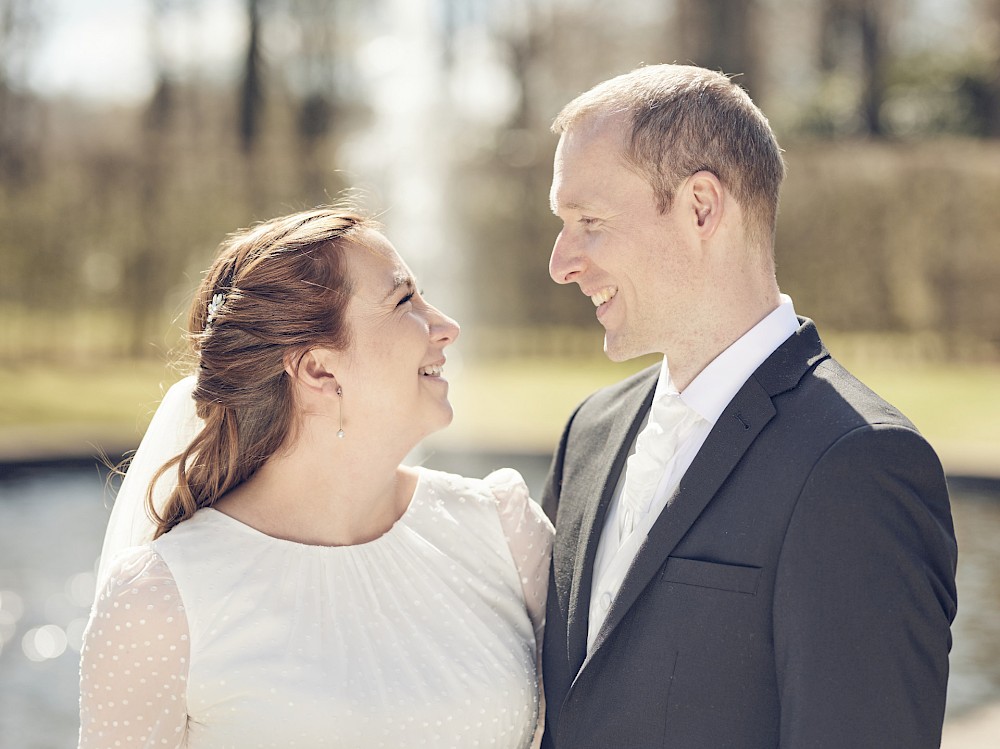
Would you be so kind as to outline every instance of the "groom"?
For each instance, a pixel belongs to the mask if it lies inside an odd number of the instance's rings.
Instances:
[[[826,351],[811,320],[796,316],[791,299],[780,294],[774,275],[773,236],[784,162],[767,120],[742,90],[721,74],[690,66],[650,66],[602,83],[565,106],[552,127],[559,136],[551,195],[552,209],[564,224],[552,252],[549,271],[557,284],[575,283],[596,305],[608,357],[617,362],[656,351],[664,362],[589,397],[569,419],[542,500],[557,523],[544,645],[547,749],[668,747],[672,749],[934,748],[940,744],[955,598],[956,548],[944,475],[935,453],[907,419],[843,369]]]

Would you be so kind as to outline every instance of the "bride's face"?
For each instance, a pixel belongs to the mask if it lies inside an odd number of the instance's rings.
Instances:
[[[448,383],[443,374],[446,359],[444,349],[459,336],[459,325],[427,302],[419,293],[412,273],[389,242],[380,233],[368,231],[347,250],[346,265],[354,289],[346,312],[351,340],[336,378],[343,389],[342,403],[345,432],[374,430],[374,436],[392,441],[403,440],[414,445],[425,436],[448,425],[454,416],[448,398]]]

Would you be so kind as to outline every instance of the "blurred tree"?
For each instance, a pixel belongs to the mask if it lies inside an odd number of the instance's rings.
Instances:
[[[889,31],[897,19],[898,11],[896,0],[820,0],[819,18],[820,30],[820,44],[818,50],[819,69],[829,75],[845,70],[858,79],[857,129],[862,134],[880,138],[887,134],[883,119],[883,107],[886,97],[886,73],[890,55]]]
[[[290,66],[293,77],[292,85],[298,96],[295,130],[298,142],[304,192],[313,204],[329,199],[327,179],[331,171],[322,149],[337,124],[337,74],[343,52],[338,39],[340,3],[327,0],[293,0],[289,8],[297,23],[300,41],[298,53]]]
[[[0,256],[2,263],[0,274],[0,304],[3,320],[3,345],[12,355],[10,361],[17,362],[33,332],[32,327],[40,306],[63,315],[72,307],[71,276],[63,263],[66,251],[49,212],[53,208],[42,201],[52,193],[46,180],[48,105],[27,87],[37,52],[37,37],[41,27],[39,7],[30,0],[0,0],[0,228]],[[30,282],[43,273],[47,276],[43,288]]]
[[[246,0],[247,44],[244,60],[241,87],[239,126],[238,130],[241,147],[245,154],[251,154],[258,140],[264,104],[264,96],[262,76],[261,31],[261,0]]]
[[[142,115],[142,138],[137,161],[138,203],[135,207],[138,220],[131,250],[124,266],[122,297],[127,307],[130,337],[128,350],[133,357],[140,358],[145,355],[150,333],[159,322],[159,310],[165,290],[162,283],[169,253],[169,232],[164,231],[163,221],[165,195],[170,188],[171,166],[174,162],[172,137],[177,121],[177,106],[175,86],[171,80],[162,31],[166,26],[164,19],[171,9],[172,0],[153,0],[149,32],[152,62],[156,78],[155,90]]]
[[[241,181],[245,190],[245,199],[253,216],[262,216],[266,211],[267,200],[266,195],[267,189],[265,173],[262,167],[261,140],[265,116],[264,60],[262,51],[263,7],[266,0],[245,0],[246,43],[239,91],[238,140],[241,151],[244,174]]]
[[[553,18],[550,6],[525,0],[511,0],[503,13],[504,21],[496,23],[497,37],[503,47],[507,63],[516,87],[516,100],[510,116],[498,133],[495,166],[498,176],[508,182],[504,191],[509,195],[513,219],[507,222],[506,240],[512,250],[504,254],[502,262],[507,266],[513,293],[534,301],[519,306],[525,322],[551,319],[544,300],[550,296],[551,282],[545,270],[546,253],[556,225],[548,206],[548,193],[550,178],[549,155],[538,134],[546,132],[552,113],[540,109],[543,96],[538,83],[549,60],[546,53],[552,46]],[[496,300],[500,315],[510,315],[509,302],[501,297]]]
[[[314,90],[305,95],[299,104],[296,130],[299,144],[305,194],[311,196],[310,202],[322,202],[325,196],[325,180],[329,170],[323,159],[319,155],[321,145],[330,132],[335,116],[335,106],[329,93],[319,90]]]
[[[40,114],[40,108],[34,96],[24,93],[37,29],[37,6],[33,6],[30,0],[0,0],[0,180],[8,184],[17,184],[27,178],[38,157],[38,144],[34,134],[38,133],[37,121]]]
[[[982,34],[986,41],[985,46],[987,50],[982,68],[976,73],[966,76],[961,83],[962,90],[969,98],[977,133],[985,137],[1000,138],[1000,0],[982,0],[979,4],[979,13],[983,25]]]
[[[753,95],[758,84],[758,47],[756,31],[757,0],[677,0],[676,30],[681,60],[723,72],[729,75],[739,75],[738,82]]]
[[[885,0],[859,0],[856,10],[862,53],[862,88],[861,117],[865,134],[873,136],[884,136],[885,132],[882,122],[881,112],[885,94],[885,67],[884,58],[887,52],[887,25],[882,17],[887,7]]]

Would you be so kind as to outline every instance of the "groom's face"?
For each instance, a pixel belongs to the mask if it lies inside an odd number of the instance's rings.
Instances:
[[[575,283],[595,303],[597,319],[605,329],[605,353],[615,362],[650,353],[665,353],[683,338],[693,334],[686,319],[691,315],[698,272],[698,254],[684,235],[676,204],[666,213],[659,212],[651,185],[623,162],[621,155],[621,125],[605,120],[576,124],[561,136],[556,153],[550,198],[552,210],[564,222],[550,258],[550,276],[559,284]]]

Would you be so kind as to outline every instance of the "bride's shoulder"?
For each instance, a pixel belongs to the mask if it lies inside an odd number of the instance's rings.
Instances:
[[[108,565],[105,577],[102,583],[106,584],[112,580],[122,583],[135,582],[154,575],[162,574],[167,568],[162,558],[157,552],[152,543],[123,548],[113,556]]]
[[[484,478],[478,478],[425,468],[419,468],[420,483],[428,492],[445,501],[452,500],[464,501],[475,500],[482,503],[502,506],[527,501],[529,493],[525,481],[517,470],[510,468],[503,468],[493,471]]]
[[[161,598],[161,594],[176,589],[176,583],[168,565],[151,544],[125,548],[117,553],[108,566],[104,578],[98,581],[95,602],[98,608],[117,608],[119,600],[137,598],[144,600],[151,597]]]

